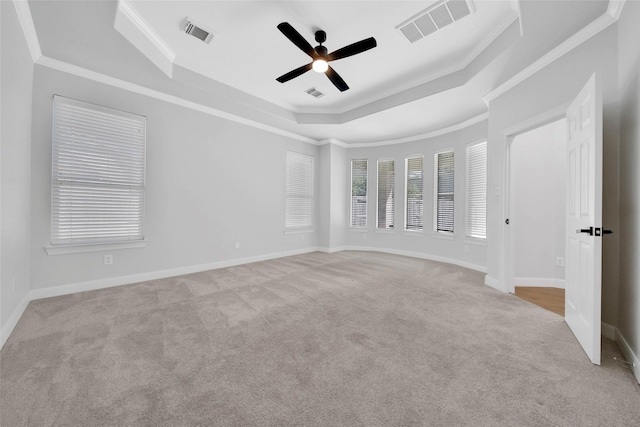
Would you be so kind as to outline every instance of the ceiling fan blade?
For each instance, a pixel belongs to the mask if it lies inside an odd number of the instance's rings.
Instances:
[[[327,61],[332,61],[337,60],[361,53],[377,46],[376,40],[372,37],[370,37],[337,50],[331,53],[327,57]]]
[[[286,82],[294,78],[299,76],[308,71],[312,69],[312,64],[314,63],[309,63],[291,71],[275,79],[281,83],[282,83]]]
[[[345,91],[349,89],[349,87],[346,83],[333,68],[329,66],[326,72],[325,73],[329,79],[341,92]]]
[[[277,28],[293,43],[301,50],[314,59],[315,55],[315,51],[311,45],[305,40],[303,36],[288,23],[284,22],[278,25]]]

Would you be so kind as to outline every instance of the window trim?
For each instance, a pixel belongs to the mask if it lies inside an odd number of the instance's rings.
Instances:
[[[107,237],[95,238],[97,240],[60,242],[54,243],[54,200],[55,194],[54,187],[60,185],[58,180],[54,177],[54,173],[57,169],[55,153],[61,148],[57,144],[64,144],[64,139],[56,143],[56,129],[52,128],[51,143],[51,161],[49,218],[50,216],[50,238],[48,244],[44,246],[46,253],[50,255],[91,252],[145,247],[147,243],[145,236],[146,196],[146,171],[147,117],[143,115],[59,95],[54,94],[52,98],[52,127],[55,126],[56,120],[65,118],[65,115],[57,116],[56,109],[57,104],[80,108],[117,117],[136,121],[142,124],[144,131],[144,137],[142,141],[141,182],[139,186],[141,192],[140,225],[140,237],[135,239],[109,240],[103,240]],[[102,185],[116,186],[112,183]],[[69,182],[77,182],[73,180]]]
[[[284,165],[285,171],[284,200],[285,204],[284,209],[284,227],[283,234],[287,235],[291,234],[308,233],[313,232],[315,228],[315,217],[314,213],[315,203],[315,156],[291,150],[285,150],[285,160]],[[294,226],[287,226],[287,204],[289,196],[287,193],[287,187],[288,183],[287,178],[287,159],[290,153],[296,156],[303,156],[310,159],[311,169],[310,176],[311,174],[311,195],[307,198],[311,200],[310,211],[310,220],[308,225]]]
[[[369,177],[368,158],[352,158],[350,161],[350,194],[349,205],[350,209],[349,214],[349,228],[352,230],[368,230],[368,221],[369,199]],[[353,174],[353,170],[354,161],[365,161],[367,169],[366,170],[366,175],[365,180],[366,184],[365,205],[366,203],[365,216],[365,221],[364,226],[353,226],[353,180],[354,176]]]
[[[436,150],[433,155],[434,161],[434,173],[433,192],[434,190],[433,199],[433,233],[437,236],[455,236],[455,182],[456,184],[455,175],[456,168],[455,165],[456,159],[455,148],[451,147]],[[438,156],[445,153],[453,153],[454,169],[454,190],[452,194],[454,199],[453,220],[453,231],[442,230],[438,230],[438,195],[439,197],[438,188]]]
[[[396,194],[395,190],[396,170],[395,158],[379,158],[376,163],[376,213],[375,217],[376,221],[376,231],[385,232],[391,233],[395,231],[396,227],[396,214],[395,210]],[[379,215],[380,179],[380,172],[379,168],[380,162],[393,162],[393,176],[392,187],[393,199],[392,204],[393,228],[381,228],[379,222]]]
[[[424,188],[425,164],[424,159],[425,158],[424,153],[414,154],[406,155],[404,159],[404,188],[403,219],[403,232],[414,235],[418,234],[421,235],[424,233]],[[414,229],[407,229],[407,217],[408,211],[407,207],[408,199],[408,160],[413,158],[417,158],[422,157],[422,187],[423,215],[422,226],[420,230]]]
[[[465,239],[470,240],[472,244],[474,241],[478,241],[474,244],[486,245],[487,235],[486,237],[487,220],[486,211],[487,207],[488,187],[485,188],[485,236],[481,237],[471,236],[468,229],[469,199],[468,200],[469,192],[469,148],[476,145],[482,144],[486,145],[485,153],[486,157],[485,166],[485,180],[488,184],[488,139],[481,139],[466,144],[465,149],[465,222]]]

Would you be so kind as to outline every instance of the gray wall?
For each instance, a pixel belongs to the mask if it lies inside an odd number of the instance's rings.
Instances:
[[[555,61],[490,103],[489,138],[489,164],[488,237],[489,241],[487,257],[488,279],[498,287],[507,290],[504,274],[504,219],[503,202],[506,143],[505,130],[572,101],[593,73],[597,72],[601,79],[604,99],[603,227],[619,231],[619,210],[618,171],[619,151],[617,49],[617,26],[612,25]],[[619,232],[603,239],[603,280],[602,321],[612,325],[617,325],[619,273]],[[496,195],[495,189],[500,189],[500,195]]]
[[[640,2],[626,1],[618,27],[619,50],[620,118],[620,226],[619,230],[620,242],[620,279],[618,321],[617,325],[636,357],[640,357],[640,50],[638,43],[640,39]],[[640,379],[640,366],[636,366],[636,377]]]
[[[547,286],[564,287],[564,268],[556,266],[556,257],[565,257],[565,206],[566,202],[564,185],[566,166],[566,120],[564,119],[515,136],[510,148],[510,183],[509,196],[511,207],[509,214],[510,224],[510,231],[514,236],[515,286]]]
[[[12,2],[2,1],[0,5],[1,23],[1,113],[1,145],[0,149],[1,187],[1,231],[0,318],[1,335],[0,347],[4,342],[22,311],[18,309],[26,303],[30,287],[29,245],[31,206],[30,202],[31,120],[33,62]]]
[[[174,274],[187,268],[306,250],[317,246],[317,232],[284,235],[284,209],[285,151],[291,150],[315,156],[316,188],[318,181],[318,147],[175,105],[40,66],[35,66],[33,91],[32,182],[31,286],[32,290],[98,281],[95,287],[117,283],[116,277],[129,277],[122,282],[135,281],[137,275],[152,272]],[[145,233],[148,244],[145,248],[140,248],[50,256],[44,251],[50,240],[50,195],[52,98],[54,94],[147,116],[147,151]],[[103,266],[104,253],[113,253],[114,265]],[[51,294],[35,292],[36,297]]]
[[[401,253],[411,253],[435,259],[440,259],[484,270],[486,265],[486,247],[484,243],[465,238],[465,181],[466,147],[468,143],[485,140],[487,136],[487,122],[484,121],[463,129],[435,137],[399,144],[348,149],[345,170],[350,171],[349,159],[368,159],[368,220],[366,229],[348,230],[346,240],[348,246],[389,250]],[[443,149],[454,149],[455,153],[454,236],[451,240],[433,232],[434,162],[434,153]],[[405,157],[418,154],[424,155],[424,202],[423,233],[404,232],[405,199],[404,195]],[[395,159],[395,230],[376,230],[377,176],[377,163],[378,159]],[[344,195],[347,221],[349,217],[350,175],[347,171],[347,191]]]

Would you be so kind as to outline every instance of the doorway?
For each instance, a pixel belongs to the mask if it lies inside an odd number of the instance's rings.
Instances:
[[[564,289],[565,227],[566,195],[565,186],[566,164],[566,119],[564,117],[512,136],[509,151],[509,221],[511,264],[510,291],[519,297],[563,316],[565,299]]]

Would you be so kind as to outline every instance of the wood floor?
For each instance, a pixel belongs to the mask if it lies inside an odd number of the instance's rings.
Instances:
[[[521,287],[515,286],[515,295],[522,299],[530,302],[553,312],[562,316],[564,316],[565,300],[565,290],[551,287]]]

